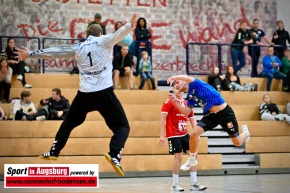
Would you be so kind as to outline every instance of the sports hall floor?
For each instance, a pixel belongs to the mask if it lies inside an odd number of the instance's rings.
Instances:
[[[208,189],[203,192],[210,193],[290,193],[290,174],[260,174],[258,175],[234,175],[212,176],[198,176],[198,179],[201,184],[208,186]],[[170,187],[172,180],[170,177],[148,177],[144,178],[114,178],[100,179],[100,187],[97,189],[4,189],[4,183],[2,180],[0,183],[0,192],[17,193],[15,192],[27,193],[36,192],[47,193],[51,193],[58,192],[56,193],[77,192],[85,193],[92,192],[100,192],[133,193],[162,193],[171,192]],[[189,190],[189,177],[180,177],[180,185],[185,188],[185,192],[195,192]]]

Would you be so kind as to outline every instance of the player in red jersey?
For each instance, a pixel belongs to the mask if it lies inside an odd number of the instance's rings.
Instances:
[[[184,188],[180,187],[178,179],[179,175],[179,170],[184,166],[181,166],[182,160],[183,152],[187,153],[190,157],[189,146],[189,135],[187,129],[187,123],[188,118],[193,128],[196,124],[196,120],[192,111],[188,116],[181,114],[179,110],[175,106],[169,98],[163,105],[161,110],[160,121],[160,143],[159,141],[160,147],[164,145],[167,136],[169,145],[169,153],[174,155],[173,170],[173,183],[171,187],[171,191],[184,191]],[[197,170],[197,166],[190,167],[191,184],[190,185],[190,190],[204,190],[208,187],[200,185],[197,181],[197,176],[196,178]],[[174,95],[173,95],[176,99],[182,106],[186,107],[187,101],[183,99],[183,92],[179,92],[178,85],[174,85],[173,88]],[[166,131],[166,137],[165,135],[165,129]],[[195,164],[197,165],[197,160]],[[187,163],[183,164],[186,165]]]

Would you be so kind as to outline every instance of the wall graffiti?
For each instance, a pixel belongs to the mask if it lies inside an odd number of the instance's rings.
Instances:
[[[124,22],[129,20],[131,14],[137,14],[147,19],[150,30],[152,34],[153,60],[154,74],[161,78],[165,78],[174,73],[185,74],[185,47],[188,42],[223,43],[227,44],[231,43],[238,28],[241,20],[245,20],[250,28],[253,19],[256,18],[260,19],[261,27],[270,38],[276,28],[275,22],[277,19],[277,4],[276,0],[258,0],[254,1],[250,0],[189,0],[191,1],[181,0],[176,1],[170,0],[117,0],[46,0],[8,1],[0,0],[0,5],[1,9],[0,16],[1,21],[0,35],[7,35],[33,37],[70,38],[84,38],[86,34],[86,28],[88,23],[93,20],[94,14],[99,11],[102,15],[103,21],[106,26],[108,33],[114,32],[114,24],[119,20]],[[216,47],[201,47],[193,46],[190,59],[190,71],[206,73],[217,63]],[[68,71],[76,65],[74,60],[46,60],[45,65],[46,70]],[[223,49],[222,60],[225,66],[231,63],[228,48]],[[247,66],[242,73],[248,73],[250,66],[250,58],[247,56]],[[29,39],[26,39],[26,45],[30,46]],[[4,40],[2,48],[6,46],[6,42]],[[45,46],[57,45],[52,43]],[[35,49],[35,46],[31,46],[30,49]],[[74,41],[70,41],[65,43],[74,43]]]
[[[124,5],[128,6],[132,5],[134,2],[134,6],[145,7],[156,7],[156,4],[159,3],[160,3],[161,6],[166,7],[166,0],[157,0],[147,1],[137,0],[137,3],[136,1],[125,0],[126,4]],[[82,0],[55,0],[55,2],[64,4],[71,3],[76,4],[80,4]],[[82,2],[86,2],[89,6],[89,4],[97,5],[101,5],[105,4],[105,1],[101,0],[88,0],[86,1],[82,1]],[[43,2],[43,0],[31,0],[32,3],[39,3]],[[120,5],[114,2],[118,2],[119,1],[110,0],[110,5],[116,5],[114,4]],[[49,0],[45,0],[45,2],[49,3]]]

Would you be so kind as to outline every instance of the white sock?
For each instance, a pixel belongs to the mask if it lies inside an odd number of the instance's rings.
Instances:
[[[175,174],[173,174],[173,183],[174,185],[179,183],[178,180],[179,175]]]
[[[190,158],[192,158],[196,159],[196,153],[190,153]]]
[[[191,180],[191,185],[194,185],[197,181],[197,172],[190,172]]]

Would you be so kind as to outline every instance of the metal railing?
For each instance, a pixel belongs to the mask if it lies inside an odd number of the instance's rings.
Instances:
[[[150,57],[150,61],[153,66],[152,60],[153,62],[152,51],[152,43],[149,41],[134,41],[132,46],[134,46],[134,48],[130,48],[135,50],[135,52],[133,53],[131,53],[137,57],[136,70],[135,76],[139,75],[139,61],[141,60],[142,56],[142,51],[144,51],[144,50],[148,52],[148,56]],[[140,43],[145,43],[145,48],[140,48]],[[139,46],[139,48],[136,47]]]
[[[76,40],[77,41],[82,41],[86,39],[82,39],[68,38],[43,38],[42,41],[42,49],[48,48],[46,47],[46,43],[48,40],[52,42],[49,43],[49,47],[53,47],[50,45],[57,44],[54,46],[58,46],[66,44],[74,44]],[[43,59],[42,62],[42,73],[45,73],[45,61],[50,60],[48,59]],[[69,43],[67,43],[67,41],[72,41]],[[75,62],[76,64],[76,61]]]
[[[251,66],[250,59],[249,57],[253,58],[253,50],[256,46],[261,48],[261,53],[259,63],[261,63],[261,60],[266,53],[265,48],[269,47],[271,46],[262,46],[254,44],[247,45],[237,44],[231,44],[209,43],[201,43],[189,42],[186,46],[186,73],[189,75],[209,75],[211,70],[213,66],[219,66],[220,72],[225,71],[225,67],[232,64],[230,49],[232,47],[239,47],[243,46],[251,49],[250,53],[252,54],[251,56],[245,53],[246,57],[246,61],[248,61],[248,66]],[[240,74],[248,75],[249,68],[243,71],[246,71]],[[280,45],[275,45],[274,48],[279,48],[283,49],[284,47]],[[196,67],[200,70],[195,70]],[[261,70],[261,65],[259,67]]]
[[[35,50],[37,50],[41,49],[41,42],[40,38],[36,37],[17,36],[16,36],[0,36],[0,44],[1,52],[4,52],[7,46],[8,46],[7,41],[10,37],[11,38],[15,39],[15,43],[16,47],[22,46],[32,48]],[[30,59],[30,62],[37,63],[38,69],[39,72],[41,67],[40,68],[41,60],[39,59]]]
[[[38,50],[48,48],[46,45],[49,44],[49,47],[55,46],[59,46],[65,44],[72,44],[76,42],[77,41],[82,41],[86,39],[65,38],[52,38],[46,37],[44,38],[32,37],[12,36],[0,36],[0,47],[2,51],[4,51],[6,47],[3,48],[3,44],[7,46],[7,43],[2,42],[9,38],[19,39],[17,40],[16,41],[16,47],[23,46],[27,47],[32,50]],[[140,74],[139,73],[139,69],[138,68],[140,59],[143,58],[141,54],[143,50],[147,51],[150,58],[151,63],[151,65],[153,60],[152,53],[152,43],[148,41],[134,41],[132,45],[130,47],[130,53],[135,56],[137,57],[136,70],[136,75]],[[38,60],[39,72],[45,73],[45,62],[50,60],[45,59],[39,60],[41,59]],[[34,46],[30,45],[30,44],[26,42],[29,42],[33,40],[36,40],[38,45]],[[137,46],[141,43],[145,43],[145,47],[143,48],[137,48]],[[70,41],[69,43],[66,41]],[[18,40],[20,39],[21,41]]]
[[[201,74],[209,74],[210,69],[214,66],[218,66],[221,71],[224,71],[224,67],[231,64],[231,55],[229,52],[229,48],[233,46],[241,46],[248,47],[248,45],[234,44],[207,43],[201,43],[189,42],[186,46],[186,72],[188,75]],[[3,41],[6,39],[11,38],[17,39],[16,45],[20,45],[28,47],[33,50],[38,50],[46,48],[47,41],[50,41],[49,45],[51,48],[51,45],[57,43],[55,46],[63,45],[59,42],[70,41],[70,43],[75,43],[75,41],[81,41],[85,39],[65,38],[43,38],[41,39],[37,37],[11,36],[0,36],[0,47],[2,51],[5,50]],[[142,50],[148,51],[151,63],[153,59],[152,55],[152,43],[148,41],[134,41],[134,45],[130,46],[131,54],[137,57],[136,71],[138,76],[139,72],[138,68],[141,57]],[[254,47],[261,47],[262,51],[260,61],[265,54],[264,48],[270,46],[262,46],[251,44],[250,49],[254,49]],[[45,60],[38,60],[39,66],[42,70],[42,73],[45,73]],[[144,48],[136,48],[141,42],[146,44]],[[283,49],[284,46],[276,45],[273,47]],[[199,70],[192,70],[195,66]],[[245,52],[246,56],[249,55]],[[32,43],[31,41],[37,41]],[[249,52],[253,54],[253,51]],[[248,67],[249,65],[249,61],[248,59]],[[204,61],[206,63],[204,66]]]
[[[0,47],[3,52],[3,39],[13,38],[14,39],[25,39],[26,42],[28,42],[32,40],[37,40],[37,48],[40,49],[41,47],[41,43],[40,38],[34,37],[17,36],[16,36],[0,36]],[[7,47],[7,43],[5,43],[6,45]],[[27,45],[23,45],[21,46],[25,46]]]

